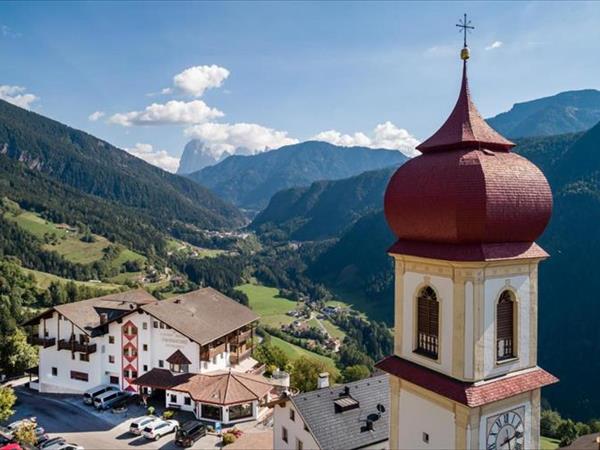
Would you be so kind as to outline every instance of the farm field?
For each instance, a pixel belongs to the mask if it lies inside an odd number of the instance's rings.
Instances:
[[[552,450],[557,449],[559,445],[559,440],[542,436],[541,435],[540,441],[540,445],[542,450]]]
[[[331,358],[314,353],[295,345],[281,339],[275,336],[270,336],[272,345],[277,347],[281,349],[290,359],[290,360],[294,360],[304,356],[318,360],[322,361],[332,366],[336,366]]]
[[[36,284],[39,289],[47,289],[53,281],[65,284],[73,280],[71,280],[47,273],[25,268],[20,268],[24,273],[33,275],[36,281]],[[123,288],[123,286],[118,284],[99,282],[79,281],[73,281],[76,285],[105,290],[109,293],[110,292],[119,290]]]
[[[248,295],[250,307],[261,317],[260,322],[267,326],[278,328],[282,325],[286,325],[292,322],[294,318],[286,315],[287,312],[296,308],[297,304],[295,301],[281,297],[279,297],[279,289],[251,284],[245,284],[236,287],[236,289]]]

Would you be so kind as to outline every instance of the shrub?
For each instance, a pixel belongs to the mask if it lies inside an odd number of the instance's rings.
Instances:
[[[155,407],[151,406],[150,405],[147,409],[147,414],[150,415],[154,415],[155,411]]]
[[[236,436],[232,433],[229,432],[224,434],[222,439],[223,441],[223,445],[225,446],[233,443],[237,440]]]
[[[175,411],[171,410],[165,410],[162,415],[162,417],[166,420],[172,419],[174,417],[175,413]]]

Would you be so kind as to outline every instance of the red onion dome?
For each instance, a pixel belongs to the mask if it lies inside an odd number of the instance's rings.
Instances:
[[[497,133],[482,119],[470,98],[465,61],[460,95],[454,110],[443,126],[430,138],[417,147],[423,154],[407,162],[397,170],[388,184],[384,199],[385,214],[388,224],[400,241],[415,241],[451,244],[471,244],[532,242],[541,235],[549,221],[552,210],[552,194],[548,183],[542,172],[532,163],[523,157],[509,151],[515,145]]]

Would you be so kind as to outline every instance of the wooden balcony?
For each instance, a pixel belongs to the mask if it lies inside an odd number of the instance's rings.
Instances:
[[[248,340],[252,337],[252,332],[250,329],[245,331],[240,332],[240,333],[237,338],[238,343],[240,343],[244,342]]]
[[[252,348],[249,348],[239,354],[233,353],[230,356],[230,363],[233,365],[239,364],[241,361],[251,356],[252,350]]]
[[[208,353],[208,357],[211,359],[215,357],[217,355],[222,353],[226,351],[226,343],[222,343],[213,347],[210,347]]]
[[[42,337],[41,337],[37,335],[31,335],[27,337],[27,342],[31,345],[42,346],[43,348],[47,348],[55,345],[56,343],[56,338]]]
[[[96,344],[82,343],[74,341],[60,340],[58,342],[58,350],[69,350],[73,352],[80,352],[88,354],[96,352],[97,348]]]

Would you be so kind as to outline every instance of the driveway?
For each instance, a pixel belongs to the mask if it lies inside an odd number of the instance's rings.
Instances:
[[[174,435],[170,434],[157,441],[149,441],[142,437],[136,437],[128,433],[129,421],[134,416],[115,418],[109,412],[99,413],[81,402],[78,404],[73,396],[42,394],[31,391],[25,387],[21,386],[14,389],[19,401],[15,408],[16,412],[11,421],[33,416],[37,417],[38,423],[45,428],[50,437],[63,436],[67,441],[81,445],[88,450],[141,449],[181,449],[174,444]],[[220,438],[210,435],[196,442],[192,449],[209,449],[220,448]]]

